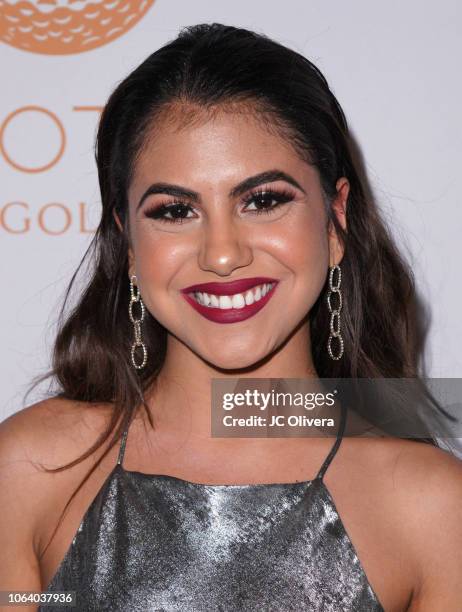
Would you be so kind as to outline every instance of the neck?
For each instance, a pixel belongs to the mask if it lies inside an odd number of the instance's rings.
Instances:
[[[226,370],[214,367],[211,363],[203,359],[173,336],[169,336],[165,363],[154,385],[145,395],[151,409],[156,427],[160,430],[181,433],[189,432],[195,438],[210,439],[212,390],[212,379],[260,378],[265,379],[286,378],[319,379],[312,360],[309,328],[308,324],[303,324],[285,344],[262,361],[240,370]]]

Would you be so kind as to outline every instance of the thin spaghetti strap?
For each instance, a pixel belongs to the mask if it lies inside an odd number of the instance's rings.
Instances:
[[[126,444],[128,433],[130,422],[126,427],[122,435],[121,440],[117,463],[118,465],[122,465]]]
[[[316,477],[318,479],[323,480],[324,475],[327,469],[334,457],[340,445],[343,435],[345,429],[346,421],[347,410],[345,405],[341,403],[341,420],[336,440],[328,455],[325,460],[320,469]]]

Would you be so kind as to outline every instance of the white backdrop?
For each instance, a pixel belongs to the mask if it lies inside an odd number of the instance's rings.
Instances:
[[[67,54],[30,52],[14,46],[4,25],[0,26],[1,45],[0,156],[0,260],[2,285],[0,309],[1,419],[24,407],[23,394],[32,377],[46,369],[58,310],[65,286],[88,244],[99,215],[99,196],[93,146],[99,110],[116,84],[153,51],[175,36],[181,26],[214,21],[247,27],[266,34],[304,54],[322,70],[343,107],[363,155],[375,194],[399,241],[412,262],[421,295],[430,316],[425,356],[427,375],[437,377],[462,377],[460,306],[462,302],[459,259],[462,212],[458,179],[462,167],[461,88],[460,69],[462,4],[449,0],[437,3],[419,0],[376,2],[361,0],[285,0],[235,0],[226,3],[209,0],[156,0],[138,22],[116,39],[87,51]],[[19,0],[8,0],[11,11]],[[69,0],[58,0],[64,7]]]

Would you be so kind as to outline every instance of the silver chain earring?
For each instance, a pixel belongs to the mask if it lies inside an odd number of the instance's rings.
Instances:
[[[145,313],[145,307],[141,297],[139,289],[136,284],[137,280],[136,276],[134,274],[130,279],[130,292],[129,313],[129,317],[134,327],[134,341],[131,348],[131,360],[134,368],[138,370],[144,368],[147,362],[147,350],[145,345],[142,340],[141,331],[141,324],[144,319]],[[135,350],[141,346],[143,353],[143,359],[141,364],[137,363],[135,359]],[[141,308],[140,317],[136,318],[133,311],[133,306],[135,303],[139,303]]]
[[[327,296],[327,301],[329,313],[331,314],[330,323],[330,334],[327,345],[328,352],[331,359],[338,360],[342,357],[344,350],[344,344],[340,329],[340,314],[342,307],[342,294],[340,289],[341,281],[341,269],[339,265],[336,264],[330,268],[329,275],[329,290]],[[339,351],[337,355],[334,355],[332,351],[332,342],[333,338],[337,338],[339,343]],[[331,297],[333,293],[338,293],[338,303],[337,308],[333,309],[331,301]],[[337,281],[334,286],[333,280],[335,271],[338,271]]]

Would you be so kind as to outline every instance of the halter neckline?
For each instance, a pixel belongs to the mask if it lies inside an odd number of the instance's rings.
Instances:
[[[121,440],[117,463],[114,469],[118,468],[127,474],[134,475],[140,475],[141,477],[166,478],[196,486],[201,486],[214,488],[223,488],[227,487],[242,488],[266,486],[296,485],[309,484],[318,480],[323,481],[324,476],[338,449],[343,438],[346,424],[347,414],[347,409],[344,404],[341,404],[340,424],[337,433],[336,440],[314,479],[308,480],[297,481],[289,483],[260,483],[238,484],[217,484],[199,483],[187,480],[176,476],[164,474],[153,474],[130,470],[126,470],[123,466],[123,462],[130,423],[125,429],[122,435]]]

